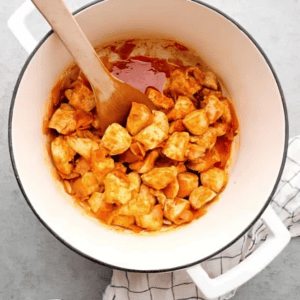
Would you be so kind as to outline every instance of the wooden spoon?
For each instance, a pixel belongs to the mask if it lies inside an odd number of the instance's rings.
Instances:
[[[106,69],[91,45],[63,0],[31,0],[57,34],[75,60],[78,65],[90,83],[94,92],[96,103],[97,113],[100,123],[102,134],[108,126],[113,122],[124,124],[131,108],[131,102],[137,102],[142,103],[149,107],[151,111],[155,107],[149,98],[144,94],[138,90],[116,78]]]

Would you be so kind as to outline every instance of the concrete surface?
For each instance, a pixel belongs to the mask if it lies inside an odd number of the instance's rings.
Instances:
[[[52,299],[57,298],[66,300],[73,299],[83,299],[92,300],[101,299],[103,291],[110,280],[112,270],[81,257],[64,246],[41,225],[28,206],[18,188],[11,166],[7,143],[7,133],[8,113],[13,89],[19,73],[27,58],[27,54],[8,30],[6,25],[8,17],[22,4],[23,0],[0,1],[0,40],[1,44],[0,69],[0,120],[1,124],[0,129],[1,202],[0,209],[0,299]],[[285,95],[289,113],[291,137],[300,134],[300,5],[299,0],[238,0],[213,0],[205,2],[222,10],[241,24],[256,40],[264,50],[273,64],[282,85]],[[279,256],[262,272],[239,289],[234,299],[239,300],[264,300],[268,299],[277,300],[282,299],[295,300],[300,298],[300,238],[295,238]],[[29,19],[29,25],[37,39],[42,37],[48,29],[47,25],[37,13]],[[88,0],[70,0],[66,2],[73,10],[89,2]]]

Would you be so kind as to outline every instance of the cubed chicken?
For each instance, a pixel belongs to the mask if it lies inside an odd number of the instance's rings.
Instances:
[[[96,213],[99,209],[104,201],[105,201],[104,194],[105,193],[94,192],[88,200],[88,202],[93,212]]]
[[[208,170],[200,174],[200,178],[202,185],[218,193],[224,188],[228,181],[228,176],[225,171],[215,167],[213,168]]]
[[[182,119],[190,113],[196,109],[192,101],[187,97],[183,96],[179,96],[176,102],[174,107],[168,114],[168,120],[175,120]]]
[[[137,172],[133,171],[128,174],[127,177],[129,181],[129,189],[138,193],[140,189],[141,183],[141,178],[139,174]]]
[[[143,104],[133,102],[132,105],[127,121],[126,128],[131,135],[135,135],[137,134],[143,129],[152,123],[153,117],[153,116],[151,112],[148,107]]]
[[[203,135],[197,136],[190,136],[190,142],[193,143],[194,143],[201,147],[205,149],[212,149],[215,144],[217,140],[217,136],[210,127],[207,131],[205,131]]]
[[[164,216],[169,220],[170,220],[176,224],[181,224],[187,222],[189,222],[193,220],[193,215],[190,210],[190,204],[187,200],[179,198],[175,198],[174,200],[170,199],[167,199],[165,203],[164,210]]]
[[[226,99],[220,102],[223,104],[223,112],[222,117],[221,117],[224,122],[229,123],[232,121],[231,106],[231,104],[228,99]]]
[[[74,168],[74,157],[76,153],[73,149],[69,147],[63,136],[59,136],[54,139],[51,143],[51,151],[53,160],[55,165],[58,170],[64,174],[69,175],[71,174]]]
[[[226,133],[230,131],[230,127],[228,123],[222,122],[216,122],[210,126],[210,130],[217,136],[222,136],[226,134]]]
[[[112,123],[106,130],[102,139],[103,146],[109,150],[109,154],[113,156],[113,155],[117,155],[123,153],[130,147],[132,139],[131,137],[125,128],[120,125],[116,123]]]
[[[137,216],[142,215],[146,215],[150,212],[151,208],[151,204],[149,200],[148,199],[143,197],[139,194],[136,194],[134,198],[128,202],[128,209],[131,215]]]
[[[200,146],[196,144],[189,143],[186,150],[185,154],[185,158],[191,161],[194,160],[195,160],[201,157],[205,154],[206,148]]]
[[[147,154],[147,155],[145,159],[141,161],[130,164],[129,167],[132,170],[134,170],[141,174],[146,173],[150,171],[154,168],[155,162],[159,156],[159,152],[158,150],[154,150]]]
[[[168,119],[165,113],[164,113],[160,111],[154,111],[156,110],[152,111],[154,117],[153,120],[153,124],[157,125],[159,128],[167,134],[168,134],[169,130],[169,126]]]
[[[168,139],[162,151],[164,155],[165,155],[170,158],[177,161],[184,161],[185,159],[185,155],[189,142],[189,133],[185,132],[174,132]]]
[[[74,89],[69,89],[65,91],[65,95],[69,101],[69,105],[70,103],[74,108],[88,112],[92,110],[96,105],[96,104],[93,91],[91,90],[85,85],[80,81],[78,81],[75,85]]]
[[[112,225],[120,226],[121,227],[128,228],[135,223],[135,219],[134,216],[117,215],[116,217],[115,215],[112,221]]]
[[[206,152],[205,155],[196,160],[188,162],[187,165],[188,168],[194,171],[202,172],[207,170],[213,166],[216,163],[220,161],[220,156],[218,152],[215,148],[210,149],[212,150]]]
[[[198,187],[192,191],[189,197],[189,201],[194,209],[200,209],[203,205],[212,200],[216,197],[217,194],[212,190],[204,186],[200,186]]]
[[[207,115],[205,110],[204,109],[200,109],[192,112],[186,116],[183,120],[183,123],[190,133],[196,135],[201,135],[208,129],[209,125]]]
[[[173,166],[171,167],[153,168],[151,171],[141,176],[143,182],[147,185],[157,190],[163,189],[167,187],[167,185],[173,181],[177,174],[177,168]]]
[[[215,123],[222,115],[223,113],[223,109],[224,105],[222,103],[216,96],[212,95],[209,96],[204,98],[204,101],[202,101],[202,106],[205,110],[207,115],[209,124]]]
[[[112,203],[121,204],[125,204],[130,200],[132,195],[131,192],[130,187],[130,183],[126,175],[122,174],[126,177],[120,176],[118,176],[112,172],[107,174],[104,180],[105,190],[105,198],[107,203],[109,203],[114,204]]]
[[[111,224],[114,217],[114,212],[113,205],[106,202],[105,198],[103,193],[96,192],[91,195],[91,196],[88,201],[92,210],[96,215],[96,217],[107,224]]]
[[[61,134],[69,134],[75,131],[76,130],[77,122],[75,116],[75,110],[71,105],[64,103],[54,112],[52,116],[48,125],[49,128],[54,129]]]
[[[72,185],[72,190],[75,194],[78,197],[84,199],[88,196],[98,191],[99,187],[98,181],[97,180],[93,173],[94,172],[86,172],[83,176],[75,180]]]
[[[184,172],[177,175],[177,177],[179,186],[179,190],[177,196],[181,198],[184,198],[190,195],[193,190],[199,186],[199,178],[196,174],[189,172]]]
[[[166,198],[171,199],[175,199],[173,198],[177,197],[179,189],[179,184],[176,176],[173,181],[170,183],[168,185],[164,190],[163,188],[164,195],[165,193]]]
[[[161,143],[168,138],[168,136],[160,127],[155,124],[152,124],[147,127],[138,133],[134,138],[136,140],[143,144],[146,148],[148,150],[154,149],[155,148]]]
[[[66,137],[66,141],[70,148],[72,148],[75,152],[79,154],[83,157],[88,161],[90,161],[92,151],[95,150],[99,149],[99,144],[95,141],[89,138],[79,138],[76,136],[75,136],[71,135],[73,136],[68,136]]]
[[[103,149],[100,149],[92,151],[91,156],[91,167],[93,171],[93,172],[97,179],[99,184],[103,184],[105,178],[107,174],[113,170],[114,170],[115,166],[114,160],[110,157],[109,156],[107,157],[103,155],[101,155],[101,150]]]
[[[173,99],[166,96],[159,92],[159,91],[152,88],[148,88],[146,92],[146,94],[153,103],[157,108],[166,110],[170,109],[174,106],[174,102]]]
[[[136,216],[136,221],[137,225],[149,231],[156,231],[161,229],[163,224],[163,213],[162,208],[160,204],[158,204],[153,207],[149,214],[146,215]]]
[[[175,132],[181,132],[186,130],[185,125],[184,127],[183,121],[182,119],[178,119],[178,120],[172,122],[169,127],[169,134],[173,134]]]
[[[216,90],[218,89],[218,83],[215,74],[210,71],[206,71],[208,72],[201,71],[198,67],[196,68],[194,68],[193,73],[199,84],[211,89]]]
[[[170,77],[171,83],[171,90],[175,92],[176,93],[187,96],[191,96],[197,92],[202,88],[201,86],[193,76],[190,76],[186,70],[176,69],[176,70],[172,72]]]

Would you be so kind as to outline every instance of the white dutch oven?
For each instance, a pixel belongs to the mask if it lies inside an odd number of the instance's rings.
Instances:
[[[199,53],[207,63],[223,80],[235,103],[240,123],[241,147],[227,187],[221,198],[206,215],[190,225],[166,234],[143,237],[111,231],[86,217],[70,204],[62,190],[54,181],[49,168],[49,162],[43,150],[45,138],[42,133],[42,120],[44,104],[57,77],[72,60],[69,54],[55,34],[49,32],[38,46],[22,22],[33,6],[28,1],[9,19],[9,26],[25,48],[31,53],[20,75],[13,94],[9,125],[9,139],[12,162],[19,185],[31,208],[44,225],[61,241],[73,250],[90,259],[118,269],[142,272],[163,272],[185,268],[207,298],[215,298],[243,284],[268,264],[288,243],[290,235],[274,212],[268,205],[279,181],[285,163],[288,135],[287,113],[282,91],[277,78],[266,56],[245,30],[227,16],[203,3],[183,0],[111,0],[94,2],[76,12],[76,19],[93,45],[104,44],[120,39],[159,37],[176,40]],[[233,243],[245,233],[261,217],[271,232],[267,241],[252,255],[230,271],[215,279],[209,278],[199,263],[215,255]]]

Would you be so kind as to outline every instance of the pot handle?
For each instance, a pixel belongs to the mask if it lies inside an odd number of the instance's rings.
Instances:
[[[206,299],[215,299],[237,288],[249,280],[264,268],[280,253],[290,240],[291,236],[289,232],[271,206],[268,206],[266,210],[261,217],[262,220],[270,232],[266,241],[248,257],[239,264],[218,277],[211,279],[201,266],[199,264],[187,269],[187,272],[193,280]]]
[[[32,2],[30,0],[26,0],[11,16],[8,20],[7,25],[8,23],[8,27],[23,47],[28,53],[31,53],[37,45],[38,43],[34,37],[32,35],[28,29],[25,23],[25,21],[26,17],[36,9]]]

